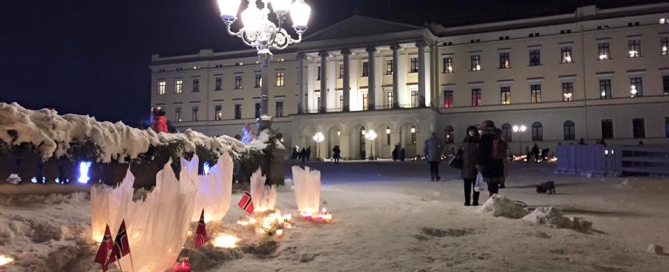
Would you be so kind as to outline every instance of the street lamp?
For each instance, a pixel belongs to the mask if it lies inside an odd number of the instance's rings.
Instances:
[[[376,139],[377,135],[375,131],[374,130],[370,130],[365,134],[365,138],[371,141],[372,142],[371,149],[371,156],[370,158],[374,159],[373,147],[374,149],[374,140]]]
[[[318,132],[313,136],[313,140],[317,142],[317,158],[320,158],[320,144],[324,139],[324,135],[322,134],[324,133]]]
[[[517,126],[519,125],[514,125],[512,129],[513,129],[514,133],[518,132],[522,132],[520,133],[518,133],[519,139],[519,145],[518,154],[520,155],[522,151],[521,152],[522,146],[522,133],[526,131],[527,127],[525,125]]]
[[[302,0],[262,0],[263,8],[259,8],[256,0],[248,0],[247,8],[241,12],[242,23],[243,27],[236,32],[232,31],[231,25],[236,21],[241,1],[242,0],[217,0],[221,14],[221,18],[227,26],[227,31],[230,35],[239,37],[247,45],[257,49],[262,72],[261,83],[261,115],[257,122],[259,130],[263,130],[270,127],[272,120],[268,112],[269,85],[267,81],[269,77],[268,71],[269,61],[272,55],[270,49],[284,50],[288,45],[301,42],[303,33],[306,31],[311,11],[311,7]],[[298,36],[297,39],[293,39],[283,27],[286,14],[290,14],[293,23],[293,27]],[[270,9],[267,7],[270,2],[278,22],[278,26],[273,22],[269,20]]]

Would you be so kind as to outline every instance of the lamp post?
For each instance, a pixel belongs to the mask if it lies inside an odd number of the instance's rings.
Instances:
[[[518,134],[519,138],[519,147],[518,154],[520,155],[522,151],[521,152],[522,146],[522,133],[526,131],[527,127],[525,125],[517,126],[519,125],[514,125],[512,129],[513,129],[514,133],[519,132]]]
[[[377,135],[375,131],[374,130],[370,130],[365,134],[365,138],[371,141],[371,154],[370,158],[372,159],[376,158],[374,156],[373,150],[374,146],[374,140],[376,139]]]
[[[257,120],[257,125],[260,131],[271,127],[272,119],[268,112],[269,83],[267,82],[269,78],[268,68],[270,59],[272,55],[270,49],[284,50],[288,45],[301,42],[303,33],[307,30],[311,9],[309,5],[302,0],[262,0],[263,8],[259,8],[256,0],[248,0],[247,8],[241,12],[242,23],[243,27],[236,32],[233,32],[231,26],[236,21],[241,1],[242,0],[217,0],[221,14],[221,18],[227,26],[227,31],[230,35],[239,37],[247,45],[258,50],[258,56],[261,66],[261,116]],[[283,27],[284,21],[289,13],[293,22],[293,27],[299,37],[294,40]],[[269,20],[270,9],[267,7],[270,3],[278,21],[278,25]]]
[[[317,142],[317,158],[320,159],[320,143],[324,140],[324,136],[323,133],[319,132],[318,132],[313,136],[313,140]]]

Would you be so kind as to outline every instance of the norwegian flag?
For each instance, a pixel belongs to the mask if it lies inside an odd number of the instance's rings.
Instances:
[[[130,253],[130,249],[127,235],[125,221],[123,220],[119,228],[118,232],[114,241],[113,247],[107,263],[111,263],[115,262],[124,256]]]
[[[108,225],[107,224],[105,231],[104,236],[96,255],[95,260],[94,262],[99,263],[102,265],[102,269],[103,271],[107,271],[107,257],[109,253],[113,246],[113,243],[112,243],[110,230]]]
[[[200,247],[209,241],[206,230],[204,218],[204,210],[203,208],[201,215],[197,228],[196,233],[194,244],[195,249]]]
[[[247,213],[252,214],[254,210],[254,207],[251,195],[249,189],[246,189],[245,193],[244,194],[238,204],[238,206],[247,212]]]

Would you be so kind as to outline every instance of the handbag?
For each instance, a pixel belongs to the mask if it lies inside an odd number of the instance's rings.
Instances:
[[[484,183],[483,178],[480,172],[477,174],[476,183],[475,181],[474,191],[479,192],[485,191],[486,190],[485,185],[485,181]]]
[[[457,169],[461,169],[463,168],[462,151],[463,150],[459,150],[456,155],[452,158],[451,159],[448,164],[451,167]]]

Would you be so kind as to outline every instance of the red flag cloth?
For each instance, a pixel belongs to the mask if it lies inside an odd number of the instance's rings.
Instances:
[[[107,257],[109,253],[113,246],[113,243],[112,243],[110,230],[108,225],[107,224],[104,235],[99,248],[96,255],[95,260],[94,262],[99,263],[102,265],[102,269],[103,271],[107,271]]]
[[[111,263],[115,262],[124,256],[130,253],[129,243],[126,230],[125,221],[123,220],[121,224],[117,233],[109,259],[107,263]]]
[[[204,210],[203,208],[201,215],[197,228],[196,233],[194,245],[195,249],[200,247],[209,241],[206,230],[204,218]]]
[[[254,206],[253,204],[251,195],[249,189],[246,189],[246,190],[243,196],[240,201],[239,200],[238,206],[246,211],[247,213],[252,214],[254,210]]]

